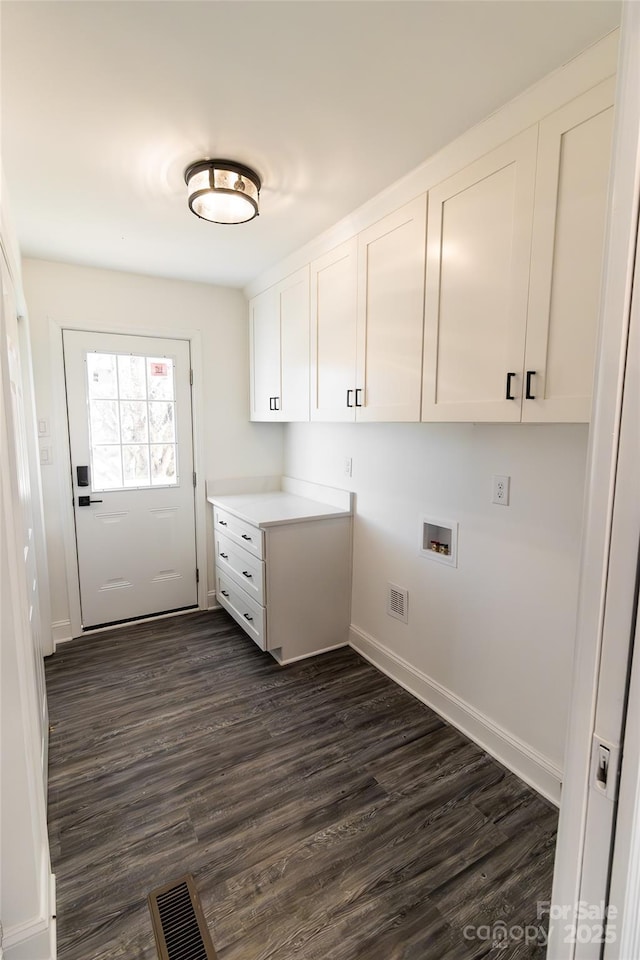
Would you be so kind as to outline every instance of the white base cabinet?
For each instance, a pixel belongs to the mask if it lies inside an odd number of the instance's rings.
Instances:
[[[256,495],[241,495],[209,498],[214,508],[214,535],[216,566],[216,598],[261,649],[270,652],[279,663],[284,664],[347,644],[350,618],[351,568],[351,511],[284,492]],[[350,494],[344,493],[346,499],[350,504]]]

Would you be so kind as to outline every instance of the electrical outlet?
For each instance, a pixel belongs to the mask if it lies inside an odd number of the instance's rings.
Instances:
[[[344,476],[348,478],[352,477],[352,457],[347,457],[344,461]]]
[[[509,505],[510,493],[510,476],[496,475],[493,478],[493,491],[492,502],[495,504],[507,506]]]

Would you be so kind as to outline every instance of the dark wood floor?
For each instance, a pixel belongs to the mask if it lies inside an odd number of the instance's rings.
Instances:
[[[188,871],[194,873],[219,960],[470,960],[474,958],[544,958],[544,947],[527,945],[515,935],[506,950],[493,941],[493,924],[537,925],[536,902],[550,896],[557,812],[478,748],[347,648],[282,669],[258,649],[224,612],[194,614],[105,633],[64,645],[46,664],[51,724],[49,813],[53,866],[57,876],[59,960],[150,960],[156,956],[145,898],[149,890]]]

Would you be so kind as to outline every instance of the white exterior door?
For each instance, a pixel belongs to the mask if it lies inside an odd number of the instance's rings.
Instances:
[[[82,623],[84,629],[197,605],[193,454],[190,378],[190,347],[187,341],[65,330],[63,337]]]

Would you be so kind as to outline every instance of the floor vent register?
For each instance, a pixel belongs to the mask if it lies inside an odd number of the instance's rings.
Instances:
[[[188,874],[179,879],[152,891],[148,896],[148,904],[151,916],[159,960],[217,960],[195,884],[192,876]]]

